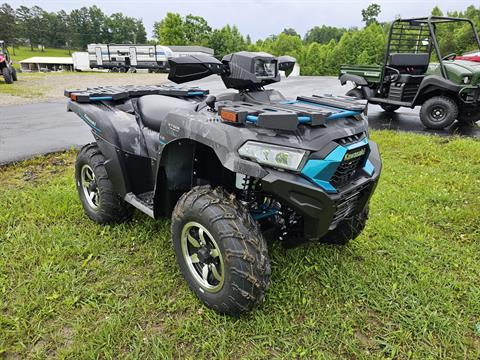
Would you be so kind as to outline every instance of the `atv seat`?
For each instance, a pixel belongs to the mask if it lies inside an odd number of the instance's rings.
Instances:
[[[168,113],[177,109],[190,110],[194,110],[197,104],[192,102],[168,96],[160,95],[146,95],[139,98],[137,102],[138,111],[144,125],[154,131],[159,131],[161,124],[165,119]]]

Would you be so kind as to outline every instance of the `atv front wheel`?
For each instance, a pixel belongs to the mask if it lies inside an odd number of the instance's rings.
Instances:
[[[394,112],[400,108],[401,107],[397,105],[385,104],[381,104],[380,106],[385,112],[389,112],[390,113]]]
[[[321,244],[322,243],[338,245],[346,245],[352,240],[359,236],[365,227],[366,223],[368,219],[369,210],[368,205],[363,211],[351,218],[341,221],[334,230],[329,231],[325,236],[320,239]]]
[[[16,69],[12,67],[11,69],[12,79],[13,81],[17,81],[18,79]]]
[[[220,188],[212,189],[209,185],[196,187],[182,196],[177,203],[173,212],[171,229],[173,245],[179,267],[190,288],[205,305],[222,314],[237,316],[250,310],[263,300],[269,282],[270,267],[266,243],[257,224],[248,212],[235,199]]]
[[[442,129],[449,126],[454,122],[458,115],[458,106],[453,100],[448,97],[442,96],[436,96],[431,98],[424,102],[420,110],[420,119],[426,128],[435,129]]]
[[[359,88],[354,88],[350,90],[346,93],[346,97],[347,96],[353,97],[359,99],[364,99],[364,96],[362,90]]]
[[[75,168],[75,174],[77,190],[86,214],[90,219],[100,224],[115,223],[120,223],[129,220],[133,214],[133,207],[118,196],[115,192],[104,165],[105,159],[95,143],[84,146],[80,151],[77,156]]]
[[[2,70],[2,74],[4,78],[5,83],[10,84],[14,83],[13,82],[12,74],[9,68],[10,67],[5,66]]]

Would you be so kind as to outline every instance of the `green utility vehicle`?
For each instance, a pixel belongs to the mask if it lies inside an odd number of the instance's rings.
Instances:
[[[467,19],[431,16],[422,18],[398,19],[391,24],[383,65],[341,65],[339,78],[343,86],[349,81],[355,86],[346,95],[369,100],[373,104],[379,104],[386,112],[392,112],[401,107],[414,107],[421,106],[420,118],[425,127],[435,129],[445,128],[456,120],[470,123],[480,120],[480,63],[466,60],[456,59],[457,54],[453,53],[442,57],[436,35],[439,24],[464,23],[470,24],[477,48],[480,49],[480,40],[473,22]]]
[[[4,80],[7,84],[11,84],[15,81],[17,81],[17,74],[15,69],[13,68],[11,59],[9,53],[3,40],[0,40],[0,75],[3,75]]]

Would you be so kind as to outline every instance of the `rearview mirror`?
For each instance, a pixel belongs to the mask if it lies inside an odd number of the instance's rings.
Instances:
[[[206,55],[194,55],[190,56],[186,56],[171,58],[169,60],[170,69],[168,79],[178,84],[200,79],[215,74],[220,74],[222,67],[222,63],[213,57]]]
[[[296,61],[297,60],[293,57],[289,56],[281,56],[278,58],[278,62],[279,70],[285,72],[285,76],[288,77],[292,72],[294,68]]]

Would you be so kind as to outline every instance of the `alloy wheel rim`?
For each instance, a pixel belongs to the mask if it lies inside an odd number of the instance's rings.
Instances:
[[[81,167],[80,180],[81,186],[85,197],[88,204],[93,210],[97,210],[100,204],[100,194],[96,180],[95,174],[92,168],[86,164]]]
[[[184,225],[181,234],[181,245],[183,257],[188,269],[195,280],[199,284],[203,290],[213,293],[218,292],[223,287],[225,275],[223,258],[218,245],[215,239],[205,227],[198,222],[192,221]]]

